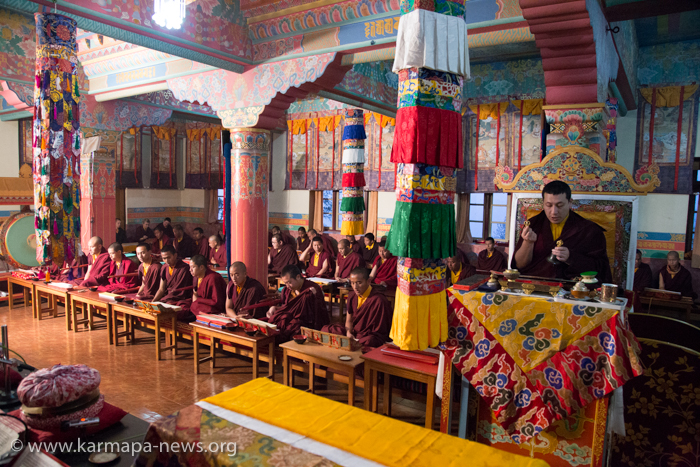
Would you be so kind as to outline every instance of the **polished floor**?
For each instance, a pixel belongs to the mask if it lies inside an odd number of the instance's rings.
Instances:
[[[86,364],[100,371],[101,377],[100,391],[105,395],[105,400],[144,420],[151,421],[163,415],[167,415],[207,397],[229,389],[250,380],[252,376],[250,359],[235,356],[217,357],[217,368],[210,372],[209,363],[200,365],[201,374],[195,376],[193,362],[193,350],[190,342],[181,342],[177,357],[166,351],[161,361],[155,361],[154,337],[152,332],[136,330],[137,342],[133,345],[124,343],[122,338],[119,346],[109,345],[106,322],[98,317],[96,321],[96,329],[90,331],[81,326],[79,332],[66,331],[63,308],[59,306],[59,317],[33,320],[30,307],[16,307],[10,311],[4,303],[0,308],[0,324],[8,325],[10,349],[18,353],[32,366],[42,368],[58,364]],[[423,425],[425,404],[395,397],[392,401],[392,415],[405,421]],[[318,394],[340,401],[347,401],[347,386],[337,383],[330,383],[326,391],[322,390]],[[355,405],[362,406],[362,390],[360,390]],[[282,381],[281,367],[277,367],[276,381]],[[306,383],[303,378],[297,378],[295,382],[300,388]],[[263,374],[267,373],[264,362],[260,367]]]

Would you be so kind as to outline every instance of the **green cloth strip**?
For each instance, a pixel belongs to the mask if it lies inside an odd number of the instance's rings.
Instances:
[[[454,204],[433,204],[396,202],[395,212],[386,246],[393,255],[401,257],[431,259],[453,257],[456,250],[456,228]]]
[[[361,213],[365,211],[365,206],[364,199],[361,195],[360,197],[343,197],[341,201],[340,211],[347,212],[357,213]]]

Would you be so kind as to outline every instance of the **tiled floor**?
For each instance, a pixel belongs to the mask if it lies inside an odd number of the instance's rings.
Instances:
[[[201,365],[202,374],[194,375],[192,346],[188,342],[180,343],[177,357],[167,352],[161,361],[155,361],[154,338],[152,333],[136,331],[137,343],[133,345],[125,345],[123,339],[118,347],[109,345],[106,322],[97,317],[95,330],[91,331],[69,332],[65,330],[65,319],[62,306],[57,319],[32,320],[30,308],[16,308],[11,311],[4,305],[0,309],[0,324],[8,324],[9,347],[23,356],[30,365],[41,368],[57,364],[86,364],[99,370],[102,378],[100,389],[108,402],[120,407],[136,416],[149,421],[161,415],[167,415],[202,399],[251,380],[251,361],[245,358],[229,356],[222,358],[217,357],[217,368],[209,374],[209,363]],[[392,408],[394,417],[413,423],[422,424],[425,405],[394,396]],[[332,383],[325,395],[339,401],[347,401],[346,385]],[[276,381],[281,382],[281,366],[276,373]],[[361,406],[362,391],[360,389],[356,405]],[[298,377],[295,382],[302,387],[306,382]],[[266,374],[264,363],[260,369]]]

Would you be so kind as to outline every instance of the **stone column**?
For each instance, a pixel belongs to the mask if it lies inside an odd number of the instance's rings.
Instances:
[[[271,141],[271,134],[269,130],[250,128],[230,128],[232,149],[230,166],[231,174],[231,196],[229,201],[231,210],[230,220],[231,234],[229,241],[231,248],[231,262],[240,261],[246,263],[248,275],[267,285],[268,224],[269,220],[268,189],[268,164]]]

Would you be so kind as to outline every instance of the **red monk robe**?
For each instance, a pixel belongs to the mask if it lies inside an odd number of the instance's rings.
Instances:
[[[142,298],[152,298],[157,292],[160,286],[161,264],[155,261],[153,261],[150,266],[146,267],[144,263],[140,264],[138,269],[139,279],[144,286]]]
[[[309,264],[306,269],[306,277],[334,278],[335,265],[330,254],[325,249],[320,254],[314,253],[309,260]],[[328,267],[322,275],[318,275],[323,267],[324,261],[327,261]]]
[[[193,300],[190,310],[195,316],[202,313],[207,314],[220,314],[225,312],[226,294],[226,283],[221,275],[207,268],[203,278],[194,277],[193,282],[194,288],[197,294],[196,300]]]
[[[663,286],[663,289],[670,291],[678,292],[685,297],[691,297],[694,301],[697,297],[697,293],[693,290],[692,277],[689,271],[679,264],[679,271],[673,274],[669,272],[668,267],[664,267],[660,272],[660,287]],[[661,282],[663,279],[663,284]]]
[[[348,279],[352,270],[365,265],[363,257],[358,252],[352,251],[345,257],[339,253],[337,261],[336,272],[336,276],[342,279]]]
[[[633,291],[642,293],[646,288],[652,288],[653,280],[653,274],[651,269],[649,265],[645,263],[640,263],[639,267],[635,270],[633,286]]]
[[[291,340],[293,336],[299,334],[301,326],[319,330],[329,323],[330,321],[322,290],[318,285],[305,279],[297,296],[293,296],[290,288],[285,287],[281,297],[282,304],[267,321],[278,326],[280,333],[276,338],[278,344]]]
[[[145,236],[149,238],[155,238],[155,234],[153,230],[149,227],[148,229],[144,229],[142,225],[139,225],[136,229],[134,237],[135,241],[140,242],[142,242],[141,238]]]
[[[193,256],[195,248],[194,241],[188,234],[184,234],[182,240],[173,239],[172,243],[174,247],[178,254],[178,258],[188,258]]]
[[[210,265],[213,259],[219,267],[226,267],[227,261],[226,249],[225,245],[220,245],[218,249],[210,249],[209,260]]]
[[[380,292],[370,287],[369,294],[362,305],[358,308],[358,296],[354,291],[349,293],[348,300],[348,313],[353,317],[353,332],[356,339],[364,346],[379,347],[392,340],[389,338],[393,315],[393,311],[386,297]],[[336,324],[323,327],[322,331],[344,336],[347,335],[344,326]]]
[[[362,249],[363,245],[356,241],[355,241],[351,243],[351,245],[352,251],[356,253],[362,254]]]
[[[361,252],[366,263],[372,265],[373,265],[376,259],[379,255],[377,242],[374,242],[370,249],[366,245],[362,245]]]
[[[139,287],[141,283],[138,274],[138,268],[137,264],[124,256],[118,267],[115,261],[110,262],[109,271],[109,276],[128,274],[137,274],[133,276],[127,277],[108,278],[108,283],[98,288],[98,291],[105,292],[119,293],[122,291]],[[136,293],[135,289],[128,293]]]
[[[172,245],[173,243],[170,237],[169,237],[164,234],[163,234],[160,240],[156,239],[156,240],[151,246],[151,253],[155,255],[160,255],[161,249],[167,245]]]
[[[106,249],[103,246],[100,252],[95,259],[90,254],[88,261],[90,271],[88,279],[79,279],[73,282],[74,284],[86,287],[100,286],[107,284],[109,274],[111,259]]]
[[[450,287],[456,283],[464,279],[473,275],[477,274],[476,268],[466,259],[466,255],[461,255],[462,259],[461,264],[462,266],[458,274],[453,273],[449,268],[447,268],[446,275],[446,287]]]
[[[303,239],[301,238],[303,237],[297,237],[296,242],[296,248],[297,250],[302,252],[306,250],[310,245],[311,244],[311,240],[307,237]]]
[[[374,261],[373,267],[379,264],[376,275],[372,283],[375,284],[386,283],[387,289],[390,290],[396,289],[398,281],[397,276],[397,263],[398,257],[392,255],[392,256],[383,261],[380,255]]]
[[[505,256],[498,250],[494,250],[489,258],[489,252],[485,249],[478,254],[478,260],[476,269],[486,271],[496,271],[500,272],[504,271],[507,267],[507,261]]]
[[[534,246],[532,261],[526,266],[516,265],[515,254],[522,245],[522,237],[518,240],[512,262],[512,267],[518,269],[522,275],[536,276],[540,277],[572,279],[587,271],[596,271],[598,280],[602,283],[610,282],[612,278],[606,247],[606,241],[603,229],[593,222],[585,219],[571,210],[569,216],[564,225],[560,238],[565,246],[570,252],[568,263],[555,266],[547,261],[556,245],[552,235],[550,222],[543,211],[530,219],[530,227],[538,235]]]
[[[162,222],[156,226],[156,228],[160,228],[164,235],[171,239],[175,237],[172,224],[169,224],[166,228]]]
[[[166,284],[167,293],[160,301],[170,304],[182,307],[181,311],[177,313],[177,319],[181,321],[194,321],[194,315],[190,312],[192,293],[191,287],[193,283],[193,279],[187,264],[179,259],[176,264],[172,269],[166,264],[162,266],[160,275],[162,280],[164,280]],[[176,291],[183,288],[189,288],[186,290]]]
[[[279,250],[270,250],[271,263],[268,266],[268,272],[277,274],[281,274],[282,269],[288,265],[297,265],[299,261],[297,253],[291,245],[283,244]]]
[[[193,256],[199,254],[203,256],[208,259],[210,258],[210,251],[211,249],[206,238],[203,237],[196,241],[193,240],[194,246],[194,251]]]
[[[319,234],[322,241],[324,251],[329,253],[334,260],[337,256],[337,247],[329,237],[325,235]]]
[[[240,291],[238,289],[233,281],[229,282],[226,291],[227,297],[233,302],[233,309],[236,314],[246,314],[257,319],[263,319],[269,307],[267,306],[241,311],[242,308],[257,304],[264,300],[267,291],[260,282],[248,276]]]
[[[59,282],[71,282],[74,280],[82,279],[87,271],[87,267],[77,267],[79,266],[83,266],[88,264],[88,260],[87,256],[81,253],[79,257],[75,258],[69,265],[70,269],[61,273],[58,279]]]

